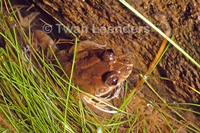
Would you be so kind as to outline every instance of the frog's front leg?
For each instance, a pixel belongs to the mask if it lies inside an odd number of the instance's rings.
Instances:
[[[40,30],[35,30],[33,36],[33,45],[35,49],[39,49],[38,48],[39,45],[43,51],[44,49],[44,53],[46,56],[47,54],[49,58],[52,58],[53,57],[53,53],[52,52],[53,50],[54,53],[57,49],[56,44],[51,37],[42,31]],[[52,51],[51,50],[52,49]]]
[[[53,53],[52,52],[49,48],[50,46],[54,52],[57,50],[56,44],[49,35],[48,35],[42,31],[40,30],[34,30],[32,36],[32,44],[34,48],[35,48],[37,52],[40,46],[42,51],[43,50],[46,56],[47,54],[49,58],[52,58],[53,57]],[[17,11],[20,23],[21,24],[23,28],[28,29],[29,23],[30,23],[41,13],[37,12],[34,12],[23,18],[21,15],[21,14],[17,8]]]
[[[29,25],[40,13],[38,12],[34,12],[30,14],[25,17],[22,17],[20,12],[18,8],[17,7],[17,12],[19,20],[20,23],[23,28],[28,29]]]

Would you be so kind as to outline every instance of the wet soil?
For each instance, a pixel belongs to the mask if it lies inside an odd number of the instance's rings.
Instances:
[[[128,80],[131,83],[129,92],[138,82],[140,78],[139,73],[145,73],[157,53],[163,39],[159,34],[118,1],[87,0],[81,1],[56,1],[38,0],[35,4],[51,13],[74,32],[79,38],[79,40],[91,40],[102,44],[106,44],[118,54],[126,54],[128,59],[130,57],[134,65],[133,71]],[[127,0],[128,3],[164,32],[171,28],[171,35],[174,36],[173,40],[194,59],[200,64],[200,0],[181,0],[177,1],[173,0],[143,0],[139,1],[133,0]],[[158,76],[169,78],[171,80],[163,80],[153,77],[149,77],[148,81],[160,96],[168,103],[178,102],[185,103],[193,103],[200,104],[200,96],[184,84],[191,86],[200,91],[200,70],[178,50],[171,45],[152,74]],[[154,102],[161,102],[155,94],[145,84],[138,90],[140,91],[138,101],[133,99],[127,108],[129,108],[129,112],[132,112],[133,108],[139,105],[145,107],[148,103],[140,100],[144,98]],[[200,120],[200,116],[191,113],[181,112],[188,121],[192,121],[200,127],[198,121]],[[69,32],[65,33],[62,29],[60,34],[55,32],[53,34],[54,39],[58,39],[60,37],[72,38],[72,36]],[[50,23],[54,29],[59,29],[59,26],[54,23]],[[200,108],[194,108],[195,111],[200,111]],[[156,110],[152,110],[147,112],[150,114]]]

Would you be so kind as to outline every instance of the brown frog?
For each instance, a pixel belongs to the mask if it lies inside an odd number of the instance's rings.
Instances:
[[[118,87],[122,83],[123,83],[126,78],[130,75],[133,66],[130,60],[129,60],[124,56],[118,56],[111,50],[113,49],[105,49],[106,45],[102,45],[91,41],[86,40],[81,42],[77,44],[76,57],[74,68],[72,81],[76,85],[82,90],[97,97],[105,100],[105,101],[109,100],[104,97],[110,92],[114,89]],[[58,53],[59,57],[58,58],[61,62],[61,64],[67,75],[70,75],[72,63],[72,60],[65,60],[65,58],[66,54],[62,54],[64,55]],[[74,53],[74,46],[71,46],[73,47],[69,50],[68,55],[72,57]],[[91,98],[84,96],[84,99],[88,102],[92,103]],[[114,97],[119,94],[115,93]]]
[[[130,74],[132,70],[133,65],[130,60],[123,56],[118,56],[110,49],[106,49],[106,45],[102,45],[94,42],[86,40],[87,41],[82,41],[77,44],[76,54],[76,58],[73,71],[72,82],[76,85],[83,91],[88,93],[106,102],[111,99],[119,95],[119,91],[121,87],[119,87]],[[40,30],[35,30],[34,33],[35,47],[40,46],[44,51],[48,51],[48,48],[51,47],[55,53],[61,65],[68,76],[71,74],[72,60],[74,53],[74,46],[71,47],[69,51],[65,50],[59,50],[53,42],[53,40],[46,34]],[[98,107],[98,105],[95,100],[86,95],[82,94],[82,98],[88,103]],[[113,89],[118,89],[111,98],[106,97]]]
[[[132,70],[132,66],[131,62],[124,57],[117,57],[111,49],[106,49],[105,46],[91,41],[86,40],[81,42],[77,44],[76,57],[73,76],[73,83],[77,85],[82,90],[95,96],[100,97],[106,94],[118,86],[128,77]],[[64,61],[60,63],[66,72],[68,76],[69,75],[71,71],[72,60]],[[74,51],[74,47],[72,47],[69,51],[69,56],[73,56]],[[65,58],[63,57],[58,57],[61,58]],[[67,55],[62,55],[65,56]]]

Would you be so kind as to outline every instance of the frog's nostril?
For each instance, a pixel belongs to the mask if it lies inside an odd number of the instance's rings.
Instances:
[[[111,72],[113,71],[109,72],[106,72],[102,77],[102,79],[106,86],[112,86],[117,85],[119,79],[116,72]]]
[[[100,93],[103,93],[107,90],[105,88],[101,88],[97,90],[99,94]]]
[[[132,69],[133,65],[132,64],[128,64],[127,63],[126,68],[128,71]]]

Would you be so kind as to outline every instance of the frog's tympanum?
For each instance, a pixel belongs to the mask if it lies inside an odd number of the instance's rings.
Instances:
[[[79,89],[92,95],[105,102],[117,96],[121,87],[119,87],[130,74],[133,66],[130,60],[129,60],[124,56],[116,56],[112,49],[106,49],[106,45],[102,45],[94,42],[86,40],[87,41],[82,41],[77,44],[76,57],[73,71],[72,82],[79,87]],[[44,51],[48,51],[48,47],[51,46],[55,53],[61,65],[68,76],[70,76],[71,72],[72,61],[74,53],[74,46],[71,47],[70,50],[58,50],[53,43],[53,41],[50,37],[40,30],[34,30],[34,39],[37,43]],[[88,103],[98,107],[98,104],[97,102],[88,96],[81,94],[82,98]],[[117,89],[113,96],[108,98],[109,92],[115,89]]]

